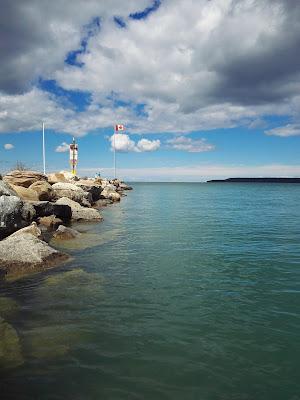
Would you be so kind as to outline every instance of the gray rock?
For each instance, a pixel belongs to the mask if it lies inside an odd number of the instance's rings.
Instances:
[[[12,237],[13,237],[25,234],[29,234],[33,235],[38,238],[42,237],[41,236],[41,230],[37,227],[37,223],[36,222],[32,222],[32,224],[19,230],[9,236]]]
[[[121,196],[119,195],[121,194],[117,193],[115,189],[112,189],[115,188],[113,185],[107,185],[103,190],[101,193],[101,198],[104,198],[109,199],[113,201],[120,201]],[[113,186],[113,188],[112,187],[110,186]]]
[[[66,197],[81,204],[89,200],[89,194],[86,192],[80,187],[72,183],[68,183],[60,182],[52,185],[52,189],[54,190],[55,197],[59,199],[59,198]]]
[[[57,200],[56,204],[62,204],[70,206],[72,211],[72,219],[77,220],[101,220],[103,219],[99,212],[96,209],[83,207],[81,205],[74,201],[66,197],[64,197]]]
[[[65,225],[60,225],[52,236],[56,239],[63,240],[67,240],[74,239],[81,235],[78,231],[75,230],[64,226]]]
[[[89,199],[91,203],[93,203],[100,199],[101,191],[102,193],[102,188],[100,184],[94,183],[96,182],[90,179],[84,179],[86,180],[81,180],[75,183],[77,187],[78,186],[81,187],[85,192],[89,193]]]
[[[54,249],[44,242],[40,240],[35,236],[29,233],[25,233],[15,236],[11,236],[0,242],[0,267],[1,275],[5,277],[16,277],[25,275],[37,271],[48,269],[57,266],[62,262],[68,260],[69,256]]]
[[[35,212],[32,206],[27,203],[24,203],[22,200],[15,196],[0,196],[0,240],[14,232],[30,224],[35,215]]]
[[[6,183],[2,180],[0,180],[0,196],[4,195],[5,196],[17,196],[17,193]]]

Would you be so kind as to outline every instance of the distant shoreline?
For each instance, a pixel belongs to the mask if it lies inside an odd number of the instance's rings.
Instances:
[[[236,178],[220,179],[210,180],[206,182],[208,183],[300,183],[300,178],[282,178],[270,177],[258,178],[254,178],[248,177],[250,178]]]

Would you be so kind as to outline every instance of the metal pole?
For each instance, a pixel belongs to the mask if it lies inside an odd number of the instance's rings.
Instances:
[[[45,176],[46,172],[46,168],[45,153],[45,133],[44,124],[45,126],[44,121],[42,125],[43,137],[43,171]]]
[[[116,153],[115,142],[115,138],[116,130],[114,130],[114,137],[113,141],[114,153],[114,179],[116,179]]]

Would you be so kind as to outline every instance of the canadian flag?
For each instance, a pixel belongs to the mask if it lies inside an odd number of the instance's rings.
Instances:
[[[120,124],[117,124],[115,127],[115,131],[123,131],[124,129],[124,125]]]

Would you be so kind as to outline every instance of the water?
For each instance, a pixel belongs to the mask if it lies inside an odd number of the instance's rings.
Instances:
[[[286,184],[134,184],[134,190],[120,203],[104,210],[104,223],[78,226],[88,232],[85,238],[68,245],[68,250],[76,259],[69,264],[49,272],[35,275],[17,282],[3,285],[1,293],[17,301],[20,309],[7,318],[18,334],[24,363],[17,367],[1,370],[1,399],[70,399],[74,400],[109,399],[291,400],[300,399],[299,368],[300,304],[299,300],[300,232],[300,185]]]

